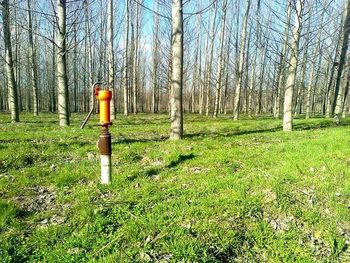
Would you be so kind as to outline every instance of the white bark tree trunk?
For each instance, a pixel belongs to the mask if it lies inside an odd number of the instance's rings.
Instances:
[[[306,103],[306,119],[310,118],[310,111],[311,97],[313,85],[314,77],[315,77],[314,74],[316,67],[316,62],[318,55],[321,52],[320,47],[319,49],[321,42],[320,44],[321,39],[322,27],[320,27],[318,31],[317,39],[316,43],[317,43],[312,56],[311,59],[311,70],[309,80],[310,78],[308,85]],[[323,23],[324,11],[323,10],[321,21],[321,26]]]
[[[135,26],[136,26],[134,38],[134,45],[133,64],[133,113],[136,114],[138,113],[138,109],[137,105],[138,99],[138,78],[139,74],[138,63],[139,52],[140,26],[140,19],[141,15],[140,14],[141,10],[140,9],[140,5],[137,5],[136,8]]]
[[[158,52],[159,52],[158,48],[159,38],[158,40],[159,22],[159,18],[158,14],[154,14],[153,31],[153,38],[152,65],[152,99],[151,112],[154,113],[157,111],[157,99],[158,85],[157,81],[158,63]],[[156,8],[155,8],[158,12],[158,4],[156,0],[155,2]]]
[[[252,0],[248,0],[247,8],[243,19],[242,35],[241,42],[241,47],[239,56],[239,60],[237,74],[237,79],[236,83],[234,100],[233,111],[233,116],[234,120],[238,120],[239,114],[240,93],[241,91],[243,80],[243,71],[245,52],[246,44],[247,30],[247,26],[251,1]]]
[[[217,71],[216,88],[215,100],[213,117],[216,118],[218,115],[219,110],[219,106],[221,91],[223,76],[223,57],[224,41],[225,37],[226,19],[227,0],[225,0],[223,4],[223,9],[222,7],[223,13],[223,19],[221,27],[220,47],[219,54],[219,59]]]
[[[68,85],[66,67],[66,56],[67,52],[66,47],[66,0],[57,0],[57,7],[58,21],[56,38],[57,52],[57,74],[58,100],[58,109],[60,124],[60,126],[67,126],[70,124],[69,115],[69,102]]]
[[[183,136],[183,113],[182,96],[183,74],[183,25],[182,0],[172,0],[172,66],[171,89],[171,97],[170,101],[171,107],[171,112],[170,116],[171,120],[171,124],[170,139],[181,139]]]
[[[125,0],[126,9],[125,12],[126,20],[125,18],[124,45],[124,49],[125,47],[124,56],[124,67],[123,72],[124,72],[123,77],[124,103],[124,115],[127,116],[128,114],[128,105],[129,107],[128,98],[128,84],[129,86],[128,77],[128,53],[129,27],[129,0]]]
[[[108,83],[109,88],[112,92],[112,97],[110,105],[110,108],[111,120],[115,120],[116,118],[115,103],[114,104],[115,98],[115,83],[114,56],[114,32],[113,27],[114,29],[113,10],[113,0],[109,0],[108,9],[108,70]]]
[[[289,32],[291,16],[291,0],[288,0],[287,17],[287,22],[284,34],[284,39],[283,46],[280,57],[280,61],[278,78],[278,82],[276,90],[276,94],[274,104],[274,116],[275,118],[279,118],[280,110],[280,98],[281,96],[284,83],[286,58],[287,56],[287,50],[289,38]]]
[[[159,30],[159,18],[158,14],[154,14],[153,19],[154,19],[153,26],[153,40],[152,61],[152,99],[151,112],[153,113],[157,112],[157,103],[158,83],[157,79],[158,69],[158,60],[159,54],[158,56],[159,48],[159,44],[158,46],[159,40],[159,36],[158,38]],[[157,1],[154,1],[154,4],[155,10],[159,11],[159,6]]]
[[[350,32],[350,0],[348,0],[347,5],[346,11],[346,15],[343,27],[343,37],[341,51],[338,70],[337,74],[333,103],[332,107],[332,111],[336,116],[338,119],[341,112],[343,110],[338,108],[342,106],[341,105],[342,98],[340,98],[338,103],[338,94],[342,97],[341,90],[341,83],[343,71],[343,69],[346,63],[347,52],[348,48],[348,43]],[[338,104],[338,107],[337,112],[335,111]]]
[[[18,98],[17,89],[14,72],[13,60],[11,40],[10,22],[9,7],[9,0],[3,0],[1,4],[2,8],[3,29],[4,33],[5,51],[5,55],[6,73],[7,77],[8,97],[9,106],[11,113],[11,120],[14,124],[14,122],[19,122],[19,117]]]
[[[292,113],[292,108],[293,92],[295,83],[295,79],[297,70],[299,42],[302,22],[302,15],[304,0],[296,0],[296,7],[295,22],[292,35],[291,51],[291,55],[289,65],[288,75],[286,83],[284,101],[284,106],[283,127],[283,131],[292,131],[293,124]]]
[[[207,78],[206,83],[206,92],[207,90],[206,97],[206,116],[209,116],[210,108],[210,102],[211,84],[212,70],[213,56],[215,37],[215,28],[216,22],[217,10],[218,4],[216,4],[214,12],[214,14],[211,31],[210,39],[211,39],[208,66],[206,73]]]

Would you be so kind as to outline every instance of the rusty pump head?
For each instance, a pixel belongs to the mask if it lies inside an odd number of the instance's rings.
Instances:
[[[98,142],[98,147],[100,152],[101,166],[101,184],[109,184],[111,180],[111,156],[112,152],[111,147],[111,135],[109,132],[109,126],[112,125],[110,118],[110,102],[112,98],[112,92],[107,89],[103,90],[99,87],[103,83],[97,82],[92,85],[92,89],[93,97],[96,97],[99,103],[100,123],[102,127]],[[92,107],[86,118],[84,120],[81,125],[81,129],[85,128],[84,127],[95,110],[95,100],[93,100]]]

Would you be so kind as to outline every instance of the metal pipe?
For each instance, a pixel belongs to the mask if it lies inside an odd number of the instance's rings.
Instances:
[[[101,183],[104,184],[109,184],[111,181],[111,171],[112,173],[111,164],[111,156],[112,152],[111,145],[111,135],[108,130],[108,125],[104,125],[106,126],[102,126],[102,128],[98,143],[98,147],[100,152],[101,164]]]
[[[91,116],[95,109],[95,100],[93,100],[92,103],[92,107],[90,111],[82,123],[80,127],[82,130]],[[100,85],[103,83],[101,82],[97,82],[92,85],[92,93],[96,95],[95,87],[96,85]]]

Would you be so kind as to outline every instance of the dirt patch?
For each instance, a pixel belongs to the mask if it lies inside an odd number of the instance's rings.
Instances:
[[[27,189],[32,193],[28,195],[21,195],[14,198],[13,201],[18,205],[20,209],[28,213],[39,212],[43,211],[52,210],[56,207],[56,201],[55,203],[56,196],[56,192],[50,189],[39,186],[38,186]]]

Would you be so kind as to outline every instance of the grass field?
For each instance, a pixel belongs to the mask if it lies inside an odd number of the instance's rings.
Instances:
[[[350,119],[345,119],[342,126],[335,126],[330,119],[295,120],[295,132],[287,133],[281,132],[281,120],[261,119],[233,121],[228,116],[214,119],[196,115],[185,115],[185,139],[181,141],[168,141],[169,122],[167,115],[142,115],[125,117],[119,116],[111,128],[113,139],[113,176],[111,185],[103,186],[99,184],[99,162],[96,145],[100,129],[96,119],[90,121],[84,130],[78,128],[83,115],[72,115],[72,125],[67,128],[59,128],[56,115],[42,114],[37,118],[23,114],[19,124],[10,124],[8,115],[0,114],[0,262],[96,262],[231,262],[350,262],[350,126]]]

